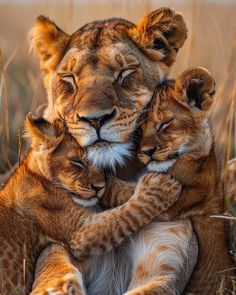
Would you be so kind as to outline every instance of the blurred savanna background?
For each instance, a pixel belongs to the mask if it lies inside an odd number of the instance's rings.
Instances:
[[[4,1],[0,0],[0,174],[10,170],[17,161],[22,147],[20,134],[22,129],[25,114],[29,111],[34,111],[41,105],[47,102],[37,58],[34,54],[29,52],[29,47],[27,43],[27,33],[32,26],[36,17],[41,14],[48,16],[60,27],[68,33],[72,33],[84,24],[93,20],[112,17],[119,17],[126,18],[136,23],[146,13],[163,6],[167,6],[183,13],[188,27],[188,38],[183,48],[181,49],[171,73],[171,77],[175,77],[190,66],[203,66],[209,69],[215,78],[217,87],[214,105],[211,115],[211,121],[215,136],[219,158],[219,162],[222,166],[222,176],[225,180],[226,189],[227,217],[231,225],[231,238],[232,250],[236,245],[236,231],[235,227],[236,205],[236,154],[236,0],[188,0],[184,1],[180,0],[74,0],[44,0],[40,1],[26,0]]]

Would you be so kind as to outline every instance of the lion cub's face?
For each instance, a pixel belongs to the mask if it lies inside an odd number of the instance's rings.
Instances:
[[[178,50],[184,43],[187,33],[186,27],[182,16],[167,8],[163,8],[151,13],[142,19],[137,26],[126,20],[117,18],[88,23],[71,35],[65,33],[46,17],[39,17],[32,31],[32,43],[39,55],[42,70],[46,72],[45,82],[49,96],[49,112],[53,110],[55,116],[63,119],[66,123],[69,131],[82,147],[88,147],[88,156],[95,166],[102,167],[113,166],[117,163],[122,164],[125,157],[131,156],[132,136],[136,130],[138,117],[151,99],[154,90],[157,84],[165,79],[174,60]]]
[[[51,124],[41,118],[34,118],[30,113],[26,120],[26,125],[32,141],[33,154],[37,163],[42,169],[53,183],[53,184],[66,190],[71,195],[72,195],[75,202],[85,207],[95,205],[104,192],[105,188],[105,179],[102,172],[91,166],[87,159],[87,155],[84,149],[80,147],[74,138],[66,132],[66,130],[62,124],[58,120]]]
[[[202,68],[198,68],[185,71],[176,81],[170,81],[160,87],[150,107],[150,111],[141,127],[142,133],[139,158],[147,166],[149,170],[159,171],[159,172],[168,170],[174,163],[178,157],[188,153],[199,153],[203,156],[208,154],[211,147],[212,141],[211,133],[207,121],[207,113],[212,103],[212,97],[214,93],[215,84],[213,79],[208,71]]]

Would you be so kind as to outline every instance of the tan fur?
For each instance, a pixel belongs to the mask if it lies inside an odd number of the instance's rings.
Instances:
[[[33,291],[29,294],[34,295],[48,295],[60,292],[60,294],[73,295],[80,295],[85,294],[82,277],[82,275],[77,267],[83,268],[83,264],[84,263],[80,262],[79,267],[77,261],[73,258],[70,252],[66,250],[63,246],[56,244],[52,244],[44,249],[40,254],[39,259],[38,257],[35,273],[35,280],[33,286]]]
[[[198,68],[185,71],[175,82],[171,81],[159,88],[148,115],[148,120],[142,124],[142,134],[140,158],[151,171],[166,171],[182,184],[182,190],[178,201],[160,217],[164,220],[173,220],[177,218],[190,217],[198,238],[200,252],[196,268],[187,288],[187,293],[192,294],[206,295],[215,294],[221,282],[219,271],[227,270],[232,266],[228,248],[226,244],[225,225],[223,221],[211,218],[214,214],[218,215],[224,213],[224,196],[220,174],[215,154],[212,133],[207,122],[207,112],[212,104],[215,85],[213,78],[207,70],[202,68]],[[227,278],[233,273],[225,271],[225,295],[228,287]],[[151,293],[139,293],[143,294],[153,294]]]
[[[190,222],[187,220],[182,220],[175,222],[153,222],[146,228],[138,233],[134,246],[134,263],[132,277],[128,290],[125,294],[129,295],[140,294],[182,294],[183,290],[187,283],[196,261],[197,253],[195,246],[195,239]],[[175,234],[172,233],[174,229]]]
[[[130,155],[130,151],[125,151],[119,156],[120,148],[127,149],[122,143],[129,143],[137,126],[138,117],[151,98],[156,85],[168,76],[170,66],[174,62],[177,51],[182,46],[187,35],[186,25],[181,15],[168,8],[162,8],[146,16],[137,26],[126,20],[117,18],[92,22],[87,24],[69,36],[60,29],[48,18],[40,16],[37,20],[30,33],[31,39],[31,46],[35,48],[40,58],[41,69],[46,72],[45,85],[47,89],[49,104],[44,116],[49,120],[53,118],[62,118],[66,123],[70,132],[82,147],[89,146],[88,154],[96,166],[109,166],[113,168],[117,162],[123,162],[125,157]],[[105,156],[106,151],[114,154],[110,161]]]
[[[185,219],[172,222],[153,222],[138,233],[135,237],[131,239],[132,243],[131,249],[132,249],[131,255],[133,263],[131,280],[128,287],[127,295],[141,294],[145,295],[150,294],[172,294],[179,295],[183,292],[193,270],[196,264],[198,252],[197,241],[191,225],[191,222]],[[135,189],[135,183],[129,183],[110,176],[107,181],[107,187],[102,200],[106,208],[119,206],[128,201]],[[168,194],[165,194],[168,198]]]
[[[56,69],[56,65],[58,64],[62,57],[64,51],[71,37],[57,27],[55,23],[48,18],[43,16],[39,16],[35,25],[34,30],[31,31],[28,36],[31,44],[31,48],[34,47],[40,56],[40,65],[42,70],[48,73]],[[44,45],[47,44],[47,47]]]
[[[141,179],[133,197],[126,203],[118,208],[97,214],[86,207],[95,204],[92,200],[97,200],[101,197],[105,187],[105,182],[103,174],[90,166],[86,159],[86,153],[66,131],[58,120],[53,126],[41,118],[35,118],[29,115],[26,120],[27,130],[32,140],[31,149],[22,163],[0,192],[0,201],[1,239],[0,250],[2,254],[0,261],[0,293],[5,294],[21,294],[30,290],[33,278],[34,265],[42,247],[49,241],[55,240],[69,246],[75,255],[81,258],[109,250],[124,238],[150,222],[157,214],[162,212],[176,201],[179,185],[168,176],[149,173]],[[157,191],[156,182],[163,185],[163,189],[173,196],[172,201],[165,202],[162,189]],[[78,203],[82,203],[85,207],[76,206],[72,198]]]
[[[163,52],[163,61],[170,67],[175,60],[178,49],[182,47],[187,36],[187,32],[185,23],[181,14],[177,14],[171,9],[162,8],[149,14],[140,21],[136,28],[130,30],[130,32],[136,42],[142,46],[142,50],[149,49],[153,47],[153,40],[157,40],[160,42],[155,46],[161,46],[160,43],[164,43],[166,46]],[[151,52],[146,51],[150,57],[155,59],[155,55]],[[166,51],[168,54],[164,55]]]
[[[165,80],[174,61],[179,48],[183,45],[187,35],[186,25],[181,15],[168,8],[161,8],[149,14],[139,22],[137,26],[128,21],[121,19],[112,19],[92,22],[87,24],[71,35],[66,47],[60,46],[51,50],[52,46],[57,39],[50,40],[41,34],[41,29],[37,21],[31,32],[32,44],[39,56],[42,69],[46,72],[45,85],[47,89],[49,105],[44,115],[47,119],[61,118],[66,124],[70,132],[82,147],[88,147],[88,156],[94,166],[115,169],[116,164],[122,165],[128,157],[132,156],[131,152],[133,141],[136,136],[135,131],[139,124],[138,119],[151,99],[157,84]],[[62,56],[59,62],[57,58],[49,71],[45,70],[43,57],[35,41],[41,41],[44,51],[50,53],[53,61],[53,56]],[[130,175],[130,170],[123,169],[119,175]],[[44,19],[45,27],[53,25],[51,21]],[[67,33],[61,40],[67,40]]]

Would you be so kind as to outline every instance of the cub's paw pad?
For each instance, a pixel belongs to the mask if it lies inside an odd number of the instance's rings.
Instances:
[[[151,187],[156,187],[158,185],[159,179],[159,174],[157,173],[148,173],[144,175],[143,175],[139,180],[137,187],[137,189],[147,189]]]
[[[167,202],[171,204],[178,199],[179,196],[181,191],[181,184],[179,183],[172,177],[170,175],[160,174],[159,182],[158,187],[163,193],[164,194],[165,194]]]
[[[77,275],[73,274],[68,274],[63,277],[59,279],[52,280],[47,286],[45,286],[44,290],[40,290],[39,292],[32,292],[31,295],[85,295],[83,288]]]
[[[181,189],[181,185],[172,177],[170,175],[157,173],[148,173],[141,177],[138,183],[139,187],[144,188],[142,189],[147,188],[156,189],[160,187],[161,188],[166,188],[166,189],[179,191]]]
[[[169,175],[165,174],[152,173],[148,173],[140,178],[137,188],[140,193],[144,193],[146,197],[148,196],[152,197],[157,196],[153,198],[156,199],[155,203],[158,205],[159,204],[162,209],[162,210],[166,209],[175,202],[178,198],[181,190],[181,186],[174,178]]]

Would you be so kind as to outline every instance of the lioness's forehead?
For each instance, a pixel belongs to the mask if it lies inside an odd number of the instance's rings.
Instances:
[[[70,47],[75,47],[80,48],[85,46],[91,49],[96,49],[120,40],[129,39],[128,30],[134,27],[134,24],[126,20],[118,18],[109,19],[105,20],[95,21],[87,24],[75,32],[71,37]]]
[[[135,26],[128,21],[116,18],[118,19],[111,19],[100,21],[96,21],[88,24],[78,30],[71,36],[71,40],[66,53],[62,61],[61,66],[69,67],[69,70],[78,69],[80,65],[91,65],[96,68],[99,64],[108,65],[112,67],[123,66],[128,64],[137,62],[138,58],[137,57],[140,53],[134,42],[130,39],[128,31]]]
[[[84,65],[88,65],[98,68],[101,64],[109,66],[112,71],[113,66],[115,70],[118,67],[122,67],[130,65],[138,65],[139,61],[138,56],[139,52],[133,48],[131,45],[119,42],[120,43],[116,43],[112,46],[104,46],[96,50],[92,50],[88,48],[81,49],[75,48],[71,48],[65,55],[61,63],[60,67],[61,69],[73,71],[78,70]]]

